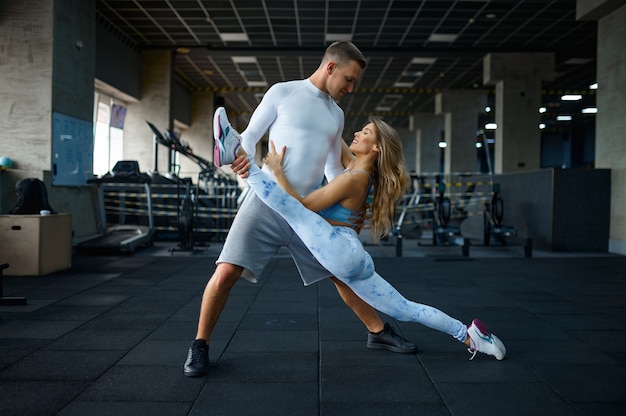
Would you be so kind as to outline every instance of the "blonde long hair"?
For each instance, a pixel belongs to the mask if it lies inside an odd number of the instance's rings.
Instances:
[[[381,119],[371,119],[370,121],[376,126],[377,134],[377,143],[380,149],[379,157],[373,167],[373,181],[374,193],[371,205],[371,214],[370,218],[372,239],[376,241],[389,234],[393,225],[396,204],[407,190],[410,183],[410,178],[407,172],[400,140],[397,131]]]

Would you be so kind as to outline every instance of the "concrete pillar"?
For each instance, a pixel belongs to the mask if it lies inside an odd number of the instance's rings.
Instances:
[[[402,145],[403,153],[405,158],[405,162],[408,172],[416,172],[416,131],[409,129],[397,129]]]
[[[0,120],[0,155],[11,157],[14,163],[13,168],[38,171],[50,170],[51,166],[52,65],[53,53],[53,2],[42,2],[35,0],[26,0],[22,2],[8,2],[2,6],[3,10],[2,23],[0,27],[0,48],[2,52],[0,63],[0,111],[1,115]]]
[[[611,168],[611,206],[609,240],[609,252],[626,255],[626,174],[626,142],[624,135],[626,128],[626,74],[626,50],[623,46],[626,42],[626,6],[622,0],[577,0],[577,19],[582,20],[598,20],[597,76],[598,88],[596,98],[598,112],[596,116],[596,133],[595,164],[596,168]]]
[[[444,114],[445,126],[445,140],[447,144],[445,151],[444,173],[459,172],[476,172],[476,150],[475,146],[479,112],[483,111],[487,103],[487,92],[479,90],[447,90],[436,95],[435,108],[435,114]]]
[[[541,162],[540,157],[541,139],[539,126],[540,120],[539,108],[541,104],[541,81],[554,79],[554,53],[499,53],[486,55],[484,61],[483,84],[496,86],[496,94],[495,111],[497,128],[495,136],[494,167],[495,173],[507,173],[519,171],[540,169]]]
[[[416,113],[413,117],[416,133],[416,171],[421,174],[430,173],[440,173],[440,156],[441,150],[438,145],[442,137],[442,133],[445,129],[444,116],[431,113]]]
[[[148,50],[142,52],[142,84],[141,99],[136,103],[128,104],[124,133],[124,158],[138,161],[141,172],[153,171],[155,168],[153,158],[154,153],[153,134],[145,122],[149,121],[161,131],[169,129],[173,131],[173,121],[170,116],[171,95],[172,89],[172,52],[165,50]],[[160,174],[165,174],[169,171],[168,160],[168,150],[163,146],[157,146],[158,155],[156,168]]]
[[[52,162],[51,146],[52,138],[52,111],[90,122],[93,116],[93,96],[95,49],[93,24],[79,23],[87,19],[95,19],[95,9],[78,0],[69,0],[44,3],[34,0],[20,2],[9,2],[3,5],[3,15],[0,27],[0,48],[3,52],[0,64],[0,119],[0,154],[10,156],[14,161],[14,168],[39,171],[50,171]]]
[[[209,161],[213,161],[213,143],[212,124],[214,109],[214,97],[213,93],[200,91],[192,93],[191,112],[191,123],[188,129],[184,130],[180,138],[189,143],[195,155]],[[200,172],[198,165],[186,157],[181,156],[180,161],[180,177],[191,177],[196,182],[198,173]]]
[[[0,12],[0,48],[2,55],[0,62],[0,156],[9,156],[14,162],[12,169],[0,175],[0,213],[6,213],[16,204],[15,183],[26,176],[43,179],[47,186],[50,204],[56,211],[72,215],[72,225],[75,238],[96,233],[95,207],[91,186],[81,182],[74,186],[54,185],[51,171],[54,160],[52,127],[54,113],[58,113],[82,123],[91,124],[93,116],[95,57],[95,2],[87,2],[80,0],[59,0],[51,1],[25,0],[18,2],[3,2]],[[77,149],[88,148],[94,143],[90,128],[86,134],[73,137]]]

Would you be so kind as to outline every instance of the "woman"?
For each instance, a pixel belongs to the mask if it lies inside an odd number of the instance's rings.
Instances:
[[[274,180],[259,168],[251,159],[247,180],[250,187],[264,203],[277,212],[286,220],[320,263],[331,273],[347,285],[360,297],[376,309],[401,321],[416,322],[448,334],[466,345],[474,358],[476,351],[495,356],[499,360],[503,359],[506,353],[505,345],[477,318],[468,326],[435,308],[407,300],[392,286],[375,272],[373,261],[360,242],[355,230],[358,226],[360,214],[365,208],[366,199],[373,186],[374,192],[370,220],[373,237],[379,239],[391,230],[395,203],[403,194],[408,182],[400,141],[396,131],[382,120],[372,119],[360,132],[356,132],[349,149],[352,154],[344,152],[343,160],[346,170],[328,184],[314,191],[303,198],[291,187],[282,170],[282,164],[286,148],[277,153],[274,144],[270,141],[270,151],[263,161],[274,175]],[[216,142],[216,155],[241,155],[246,153],[235,134],[231,134]]]

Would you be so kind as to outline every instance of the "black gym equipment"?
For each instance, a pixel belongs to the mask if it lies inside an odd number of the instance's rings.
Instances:
[[[504,202],[500,194],[500,185],[494,182],[494,173],[489,149],[486,136],[484,130],[480,130],[476,133],[482,139],[492,186],[492,197],[490,201],[485,204],[483,216],[483,245],[488,246],[492,241],[504,245],[507,238],[517,236],[517,229],[510,225],[503,224],[504,212]],[[532,243],[527,242],[532,248]]]
[[[99,178],[89,179],[88,183],[96,185],[99,211],[98,226],[98,235],[76,245],[77,251],[113,251],[133,254],[140,247],[153,245],[154,231],[151,191],[150,187],[151,179],[148,175],[140,172],[138,162],[126,160],[117,162],[112,171]],[[114,212],[107,214],[106,205],[107,201],[116,207]]]
[[[450,198],[445,195],[446,186],[442,177],[437,177],[437,191],[438,193],[434,201],[434,215],[433,238],[433,245],[461,245],[465,242],[459,226],[451,224],[452,204]]]
[[[486,246],[490,245],[492,238],[495,243],[506,245],[506,238],[509,237],[517,236],[517,229],[512,226],[503,224],[504,210],[504,204],[503,200],[499,194],[500,187],[499,184],[493,184],[493,194],[490,202],[485,203],[484,216],[484,231],[483,242]]]
[[[170,165],[167,180],[153,173],[153,195],[158,202],[163,201],[159,206],[166,210],[175,203],[179,248],[169,251],[198,251],[195,247],[199,236],[208,236],[208,240],[226,235],[238,206],[239,187],[235,178],[218,169],[213,163],[195,154],[189,145],[183,142],[173,133],[168,130],[163,133],[151,122],[146,121],[154,136],[155,152],[158,145],[162,145],[168,148]],[[177,154],[181,154],[196,163],[200,169],[196,187],[189,178],[178,178],[176,171],[179,167],[175,162]],[[170,184],[155,185],[157,178],[159,182],[169,181]],[[161,235],[161,224],[157,224],[157,236]],[[165,215],[157,216],[157,220],[166,220]],[[175,191],[175,198],[171,197]],[[163,224],[164,228],[171,228]]]
[[[194,238],[193,226],[196,207],[193,196],[193,185],[190,178],[179,179],[175,172],[176,168],[175,159],[175,153],[191,154],[190,149],[182,144],[175,135],[168,131],[164,134],[160,132],[156,126],[148,121],[146,122],[153,134],[155,146],[154,155],[154,176],[157,171],[156,158],[158,145],[162,145],[166,147],[170,153],[168,158],[170,166],[169,165],[168,179],[172,181],[176,184],[176,210],[179,247],[170,249],[171,252],[178,251],[191,252],[195,253],[201,251],[194,247],[195,243]],[[212,169],[211,163],[199,158],[192,159],[198,163],[202,170]],[[181,182],[184,187],[184,192],[181,198]]]
[[[395,226],[392,234],[396,239],[396,257],[402,257],[403,244],[403,240],[407,233],[417,234],[419,239],[421,235],[421,230],[416,221],[412,221],[412,225],[408,225],[407,217],[410,217],[409,210],[414,209],[420,204],[421,196],[421,192],[419,178],[413,176],[412,181],[412,189],[410,193],[403,198],[401,206],[402,208],[398,218],[395,222]]]

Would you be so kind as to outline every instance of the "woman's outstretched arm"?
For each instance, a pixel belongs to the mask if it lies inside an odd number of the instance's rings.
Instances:
[[[355,158],[354,154],[350,151],[348,144],[343,140],[342,141],[342,152],[341,159],[343,167],[346,168],[353,162]]]

